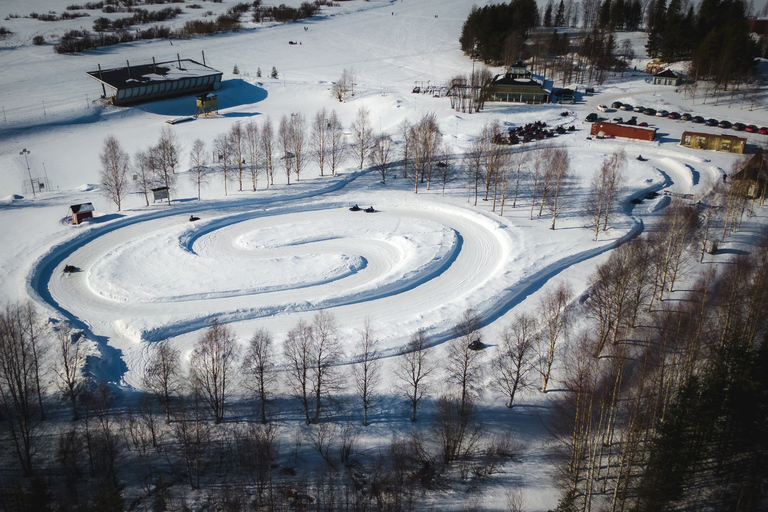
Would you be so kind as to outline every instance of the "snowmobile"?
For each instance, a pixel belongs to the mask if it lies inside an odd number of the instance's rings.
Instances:
[[[348,209],[351,211],[359,211],[362,209],[356,204]]]

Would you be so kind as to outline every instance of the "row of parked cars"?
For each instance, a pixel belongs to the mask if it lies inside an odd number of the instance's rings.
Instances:
[[[713,127],[728,128],[738,131],[745,131],[749,133],[756,133],[768,135],[768,127],[761,127],[759,128],[755,125],[748,125],[739,122],[733,123],[726,120],[719,121],[713,118],[705,119],[701,116],[686,113],[670,112],[666,110],[658,110],[641,106],[634,106],[616,101],[610,105],[612,109],[630,112],[642,113],[646,115],[685,121],[689,121],[693,123],[702,124]],[[641,126],[648,126],[645,122],[637,123],[635,116],[624,124],[638,124]],[[597,114],[589,114],[586,119],[589,123],[597,120]],[[610,109],[605,105],[600,105],[596,108],[602,112],[606,112]],[[622,118],[616,118],[612,121],[619,123],[623,122]]]

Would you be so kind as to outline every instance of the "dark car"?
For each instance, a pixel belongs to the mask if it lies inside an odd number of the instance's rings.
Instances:
[[[669,113],[667,110],[659,110],[658,112],[657,110],[656,116],[659,117],[665,118],[666,117],[670,114]]]
[[[692,115],[688,113],[683,113],[680,117],[680,119],[684,121],[688,121],[692,120]]]
[[[634,107],[633,111],[637,113],[642,113],[645,109],[645,107],[641,106],[638,106]]]
[[[746,127],[747,126],[743,123],[738,122],[733,124],[732,129],[738,131],[745,131]]]
[[[611,108],[615,109],[619,109],[623,104],[621,102],[617,101],[616,101],[611,104]]]
[[[695,116],[690,120],[694,123],[701,124],[699,123],[704,123],[704,118],[701,116]]]
[[[645,115],[654,116],[656,115],[656,110],[652,108],[648,108],[643,111],[643,112]]]
[[[587,115],[585,119],[588,122],[593,122],[597,121],[598,117],[599,116],[595,113],[591,113]]]
[[[611,122],[615,124],[619,124],[623,123],[623,118],[621,117],[616,117],[612,119]]]
[[[712,118],[708,119],[707,119],[705,123],[707,126],[714,127],[718,126],[718,122],[716,119]]]
[[[629,104],[623,104],[618,108],[623,111],[631,111],[633,110],[633,106]]]
[[[729,121],[725,120],[723,120],[718,123],[718,127],[723,128],[730,128],[732,125]]]
[[[676,112],[671,112],[668,116],[669,119],[680,119],[680,114]]]

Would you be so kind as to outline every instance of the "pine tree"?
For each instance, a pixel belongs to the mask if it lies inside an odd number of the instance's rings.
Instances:
[[[546,27],[552,27],[552,13],[553,7],[551,2],[549,2],[546,7],[545,13],[543,17],[543,26]]]
[[[276,79],[278,78],[278,72],[276,68],[273,65],[270,75],[271,78]]]
[[[557,13],[555,17],[555,27],[561,27],[566,26],[565,13],[565,7],[564,2],[565,1],[561,0],[558,6]]]

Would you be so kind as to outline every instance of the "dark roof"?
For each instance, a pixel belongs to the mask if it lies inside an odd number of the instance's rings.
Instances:
[[[543,90],[542,84],[535,80],[527,78],[515,78],[506,73],[505,75],[497,75],[494,79],[491,85],[493,86],[497,86],[501,85],[505,86],[526,87],[535,87]]]
[[[151,190],[152,192],[156,192],[165,191],[169,190],[169,187],[165,186],[160,186],[162,187],[152,188]]]
[[[94,211],[94,208],[91,202],[88,203],[84,203],[80,204],[72,205],[70,207],[71,212],[75,214],[83,212],[90,212]]]
[[[92,71],[87,72],[88,75],[110,87],[117,90],[135,87],[143,84],[169,82],[190,78],[195,78],[214,75],[222,75],[223,73],[191,59],[179,59],[170,61],[135,65],[129,65],[125,67]]]
[[[654,77],[667,78],[679,78],[679,75],[678,75],[673,71],[669,69],[665,69],[665,70],[659,72],[653,75]]]

